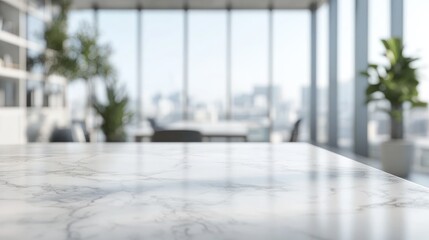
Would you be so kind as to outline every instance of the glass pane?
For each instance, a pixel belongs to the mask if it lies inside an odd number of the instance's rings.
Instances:
[[[317,69],[317,137],[317,141],[322,144],[326,144],[328,140],[328,6],[329,5],[325,4],[319,8],[317,12]]]
[[[268,52],[268,13],[265,11],[239,11],[233,12],[232,19],[232,94],[233,104],[232,111],[233,119],[250,122],[251,127],[249,138],[250,141],[266,141],[269,139],[268,126]]]
[[[143,16],[143,89],[144,115],[147,117],[153,117],[157,119],[160,124],[167,124],[182,119],[183,79],[183,11],[146,11]]]
[[[225,11],[191,11],[189,18],[189,104],[190,118],[196,121],[206,121],[213,122],[224,119],[226,115],[226,65],[226,15]]]
[[[274,99],[273,103],[274,117],[274,138],[284,141],[288,141],[295,123],[299,119],[303,119],[299,131],[299,140],[308,140],[308,133],[309,111],[310,102],[309,98],[310,66],[310,55],[309,48],[310,44],[309,15],[308,11],[276,11],[274,14],[274,62]]]
[[[405,7],[404,18],[404,39],[406,52],[414,57],[419,57],[420,59],[416,64],[419,70],[419,74],[421,82],[419,88],[420,94],[419,98],[429,103],[429,45],[428,47],[429,39],[429,35],[428,31],[422,30],[421,23],[429,21],[429,16],[427,13],[427,9],[429,9],[429,1],[425,0],[406,0],[404,3]],[[416,139],[420,139],[426,142],[429,135],[429,108],[420,108],[418,109],[414,109],[405,116],[406,124],[406,132],[407,136]],[[422,159],[429,159],[426,151],[423,157],[422,155]]]
[[[136,104],[137,94],[142,94],[137,92],[137,11],[133,10],[124,10],[120,11],[114,10],[110,11],[104,10],[99,12],[99,24],[100,42],[103,44],[108,44],[112,49],[111,63],[112,63],[116,71],[118,81],[120,86],[123,86],[130,100],[130,110],[136,113]],[[101,84],[100,88],[104,91],[104,87]],[[122,24],[117,24],[119,22]]]
[[[379,0],[377,1],[369,1],[369,62],[371,63],[382,64],[386,62],[382,55],[384,48],[380,40],[390,36],[390,0]],[[388,115],[383,112],[377,111],[375,104],[370,104],[368,107],[369,114],[368,116],[369,120],[368,125],[368,137],[371,157],[375,157],[379,156],[379,149],[380,143],[389,138],[389,130],[390,124]]]
[[[354,79],[355,75],[354,66],[354,38],[355,0],[344,0],[338,2],[338,33],[339,31],[338,40],[338,145],[343,148],[351,149],[353,142],[353,121],[354,91]]]
[[[67,101],[71,115],[72,119],[82,120],[85,115],[85,111],[87,96],[87,87],[83,81],[72,81],[67,84]],[[69,15],[68,27],[68,31],[70,34],[74,33],[79,30],[79,27],[84,23],[93,24],[94,16],[93,11],[89,10],[81,10],[77,11],[71,11]]]
[[[94,20],[94,12],[91,10],[76,10],[74,11],[70,11],[69,15],[68,24],[68,31],[69,33],[73,33],[76,32],[83,23],[93,24]]]
[[[30,15],[27,15],[27,39],[31,42],[36,43],[42,45],[44,45],[44,40],[43,36],[45,28],[45,24],[44,24],[43,20],[34,17]]]

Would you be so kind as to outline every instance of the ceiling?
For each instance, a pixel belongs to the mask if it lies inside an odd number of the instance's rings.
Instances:
[[[274,9],[308,9],[312,6],[318,7],[323,3],[329,0],[73,0],[73,9],[86,9],[90,8],[107,9],[134,9],[138,8],[147,9],[193,9],[207,10],[224,9],[269,9],[270,7]]]

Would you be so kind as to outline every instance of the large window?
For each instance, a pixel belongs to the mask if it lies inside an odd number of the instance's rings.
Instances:
[[[184,34],[184,12],[180,10],[166,11],[142,11],[142,65],[137,67],[137,11],[100,10],[98,19],[101,41],[110,44],[113,50],[112,61],[117,70],[119,80],[124,86],[131,99],[131,107],[135,110],[137,99],[141,96],[143,100],[143,116],[156,118],[161,125],[183,120],[184,114],[184,93],[188,94],[187,106],[189,119],[195,121],[212,122],[226,120],[229,107],[226,102],[231,98],[231,111],[233,120],[246,122],[250,127],[249,141],[267,141],[271,138],[287,140],[297,119],[305,120],[301,126],[301,140],[307,140],[308,130],[310,54],[309,53],[309,11],[273,11],[272,95],[270,95],[269,15],[269,11],[231,11],[231,66],[228,65],[227,11],[201,11],[193,10],[188,12],[188,47],[185,53]],[[353,144],[354,64],[354,24],[355,0],[338,1],[338,143],[340,147],[351,149]],[[422,82],[420,89],[423,100],[429,101],[429,59],[428,34],[419,27],[428,17],[425,11],[429,6],[426,0],[405,0],[405,25],[404,38],[407,52],[422,58],[419,63]],[[328,16],[329,6],[325,3],[317,11],[317,70],[317,122],[318,142],[326,145],[328,138],[328,93],[329,89],[328,66]],[[383,63],[381,39],[390,37],[390,0],[369,1],[369,63]],[[389,137],[389,118],[387,114],[377,111],[375,104],[369,104],[368,136],[371,156],[377,157],[379,144]],[[417,109],[406,113],[406,131],[409,137],[427,137],[429,133],[429,110]],[[81,82],[72,82],[69,86],[68,101],[74,117],[81,115],[85,106],[86,86]],[[76,32],[83,21],[94,23],[94,11],[73,11],[70,16],[69,32]],[[142,69],[142,89],[138,89],[137,69]],[[29,38],[38,25],[29,19]],[[271,106],[273,136],[269,132],[269,110]],[[228,67],[231,71],[230,83],[227,75]],[[232,96],[227,96],[230,85]],[[183,70],[187,65],[187,75]],[[186,76],[187,85],[183,84]]]
[[[267,141],[271,138],[284,141],[289,139],[294,123],[299,119],[303,119],[300,131],[300,139],[305,141],[308,137],[310,53],[309,11],[273,11],[272,59],[270,60],[269,11],[232,11],[230,16],[231,30],[230,63],[228,59],[228,21],[227,11],[211,11],[189,10],[187,19],[189,26],[185,28],[185,16],[183,11],[179,10],[164,11],[144,10],[141,16],[142,49],[141,66],[137,66],[138,16],[137,10],[98,10],[98,27],[101,43],[111,45],[113,53],[111,60],[117,71],[117,78],[124,87],[130,97],[132,110],[136,111],[137,102],[140,93],[143,101],[143,116],[154,118],[162,125],[167,125],[184,119],[184,94],[188,94],[187,108],[189,120],[204,122],[213,122],[227,120],[229,107],[226,102],[231,99],[231,120],[245,122],[250,128],[248,139],[252,141]],[[76,109],[85,109],[86,86],[82,81],[70,84],[69,102],[72,107],[73,116],[78,116]],[[82,20],[93,24],[95,17],[94,12],[90,11],[72,12],[70,19],[70,32],[77,31]],[[319,84],[319,97],[327,104],[327,71],[323,70],[319,75],[326,75]],[[319,21],[325,22],[319,30],[320,34],[327,30],[326,7],[321,12]],[[319,42],[320,56],[327,56],[326,48],[320,47],[327,44],[327,34],[323,33],[326,39]],[[270,102],[273,122],[273,133],[270,137],[270,122],[268,116]],[[138,89],[137,69],[142,70],[141,89]],[[272,65],[272,96],[269,91],[270,62]],[[327,113],[327,109],[321,102],[319,108],[324,117]],[[326,121],[321,121],[320,131],[326,130]],[[228,67],[231,71],[230,82],[227,75]],[[228,97],[228,87],[232,88]],[[319,64],[324,64],[321,58]],[[188,34],[186,39],[185,30]]]

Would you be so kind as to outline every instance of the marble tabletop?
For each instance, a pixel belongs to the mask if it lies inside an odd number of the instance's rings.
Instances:
[[[151,239],[245,240],[262,239],[266,240],[289,239],[293,240],[308,239],[429,239],[429,193],[428,189],[319,148],[306,144],[241,144],[237,143],[195,144],[65,144],[6,146],[0,146],[0,239],[56,239]]]

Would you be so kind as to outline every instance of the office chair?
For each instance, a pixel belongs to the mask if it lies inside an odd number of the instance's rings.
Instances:
[[[83,129],[78,125],[73,125],[72,127],[56,128],[52,131],[49,141],[54,143],[55,142],[86,142]]]
[[[200,132],[191,130],[161,130],[159,131],[155,131],[151,139],[152,142],[202,142],[202,135]]]
[[[160,131],[165,129],[159,126],[154,118],[147,118],[148,122],[149,120],[150,125],[154,131]]]
[[[55,128],[52,133],[49,140],[51,142],[74,142],[76,141],[74,135],[73,137],[73,132],[71,128]]]
[[[291,134],[289,142],[296,142],[298,141],[299,133],[299,128],[302,121],[302,119],[298,119],[294,124]]]

